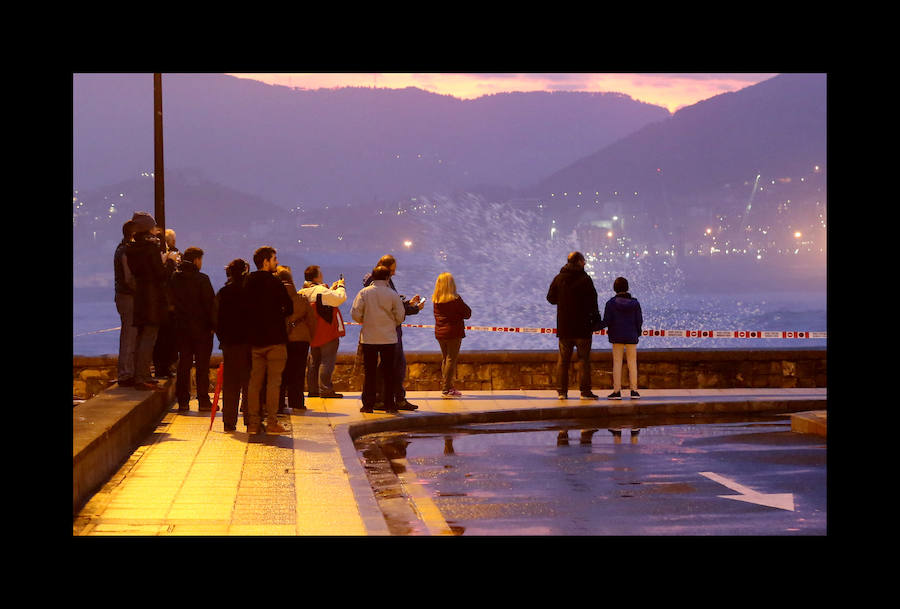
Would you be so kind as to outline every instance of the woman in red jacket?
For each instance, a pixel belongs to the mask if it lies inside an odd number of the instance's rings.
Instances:
[[[452,387],[455,376],[458,356],[462,340],[465,336],[465,326],[463,320],[471,318],[471,309],[457,293],[454,278],[448,271],[439,275],[436,281],[432,299],[433,303],[435,322],[435,336],[439,343],[442,354],[442,398],[453,398],[460,397],[461,393]]]

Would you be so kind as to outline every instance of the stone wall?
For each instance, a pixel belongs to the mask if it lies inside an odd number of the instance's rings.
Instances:
[[[638,347],[638,384],[641,389],[773,388],[807,388],[827,386],[827,350],[823,348],[739,349],[643,349]],[[556,375],[556,351],[462,351],[460,355],[455,386],[458,390],[555,389]],[[108,355],[95,357],[77,356],[73,357],[73,394],[75,398],[88,399],[115,381],[117,357]],[[406,386],[409,391],[440,390],[440,352],[407,352],[408,369]],[[335,391],[361,391],[363,378],[362,364],[354,354],[339,354],[333,378]],[[612,356],[609,350],[592,351],[591,362],[592,387],[596,390],[612,389]],[[213,355],[209,373],[210,391],[214,390],[220,355]],[[578,389],[580,368],[573,364],[570,374],[570,388]],[[623,362],[623,386],[628,387],[628,366]]]

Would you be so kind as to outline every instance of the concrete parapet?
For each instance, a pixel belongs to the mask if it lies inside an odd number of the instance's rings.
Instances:
[[[827,350],[820,347],[800,348],[745,349],[643,349],[638,347],[638,386],[643,389],[823,388],[827,386]],[[466,351],[464,347],[459,356],[455,386],[460,391],[519,389],[554,389],[557,377],[555,351]],[[440,352],[406,352],[407,366],[406,389],[412,391],[431,391],[441,389]],[[85,357],[76,355],[73,359],[73,394],[78,395],[93,378],[94,384],[108,382],[114,375],[116,356]],[[362,391],[363,369],[355,354],[340,353],[333,376],[335,391]],[[591,356],[591,386],[596,390],[612,389],[612,358],[610,349],[593,349]],[[209,376],[210,390],[215,387],[216,371],[223,358],[217,354],[211,358]],[[580,367],[573,362],[570,372],[570,389],[578,389]],[[628,375],[627,364],[623,363],[623,378],[627,387]],[[100,375],[89,372],[94,369],[103,371]]]
[[[164,385],[165,391],[142,391],[114,386],[73,407],[73,513],[77,511],[92,494],[109,479],[155,427],[174,399],[174,381],[169,381]]]
[[[638,386],[644,389],[807,388],[827,387],[827,351],[823,348],[747,349],[644,349],[638,348]],[[455,387],[460,390],[555,389],[557,376],[555,351],[463,351],[459,355]],[[423,352],[406,352],[408,366],[406,389],[412,391],[428,391],[441,389],[441,353]],[[362,387],[362,367],[353,354],[340,354],[332,380],[337,391],[359,391]],[[612,355],[610,349],[594,349],[591,354],[591,385],[595,390],[612,389]],[[580,366],[573,362],[570,371],[570,390],[579,388]],[[623,380],[627,387],[628,377],[627,364],[623,362]]]

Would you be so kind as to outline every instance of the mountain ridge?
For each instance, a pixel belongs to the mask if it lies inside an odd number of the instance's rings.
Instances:
[[[646,125],[671,115],[666,109],[616,93],[537,92],[491,94],[469,101],[416,89],[371,89],[363,87],[301,90],[217,74],[163,74],[164,153],[166,170],[198,166],[213,181],[266,199],[288,209],[301,202],[309,208],[338,203],[396,199],[420,191],[466,189],[477,183],[516,188],[527,186],[535,175],[545,175]],[[73,172],[76,188],[90,190],[153,169],[152,75],[76,74],[73,89]]]

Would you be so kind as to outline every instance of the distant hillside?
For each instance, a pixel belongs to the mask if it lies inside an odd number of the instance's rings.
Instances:
[[[463,189],[483,184],[503,188],[520,188],[622,138],[640,128],[671,116],[666,109],[636,101],[622,94],[558,93],[520,93],[489,95],[475,100],[461,100],[412,88],[400,90],[357,88],[326,90],[297,90],[224,75],[204,74],[167,74],[163,75],[164,157],[166,171],[195,167],[211,180],[289,208],[302,201],[308,209],[323,204],[367,203],[422,193]],[[153,170],[152,75],[78,75],[74,77],[73,115],[74,178],[76,187],[87,191]]]
[[[785,74],[735,92],[726,93],[684,108],[665,120],[653,123],[541,180],[523,193],[527,196],[541,198],[561,213],[575,212],[562,203],[561,193],[588,193],[602,201],[612,199],[615,192],[639,193],[643,204],[661,206],[665,203],[675,215],[680,207],[718,196],[727,184],[742,184],[759,173],[771,177],[795,175],[806,172],[815,165],[824,165],[826,158],[827,125],[826,118],[826,74]]]
[[[211,181],[198,170],[178,170],[165,172],[165,192],[166,227],[176,227],[181,231],[233,231],[247,228],[255,222],[264,221],[269,218],[283,222],[288,215],[285,210],[259,197],[244,193]],[[88,191],[79,191],[78,198],[83,204],[78,209],[79,215],[88,219],[98,216],[108,216],[111,204],[119,216],[113,223],[113,237],[120,238],[121,225],[135,211],[147,211],[154,214],[154,180],[150,175],[122,181],[108,187]]]
[[[166,171],[165,180],[165,226],[176,231],[177,245],[182,251],[189,246],[199,246],[207,252],[206,260],[215,268],[223,265],[238,254],[248,258],[253,248],[263,243],[247,244],[270,231],[273,226],[289,226],[291,219],[288,211],[258,197],[232,189],[211,181],[197,170]],[[108,285],[112,280],[110,269],[110,255],[122,237],[122,225],[136,211],[146,211],[155,215],[154,178],[146,175],[91,190],[79,190],[74,194],[73,211],[74,278],[76,286],[93,285]]]

